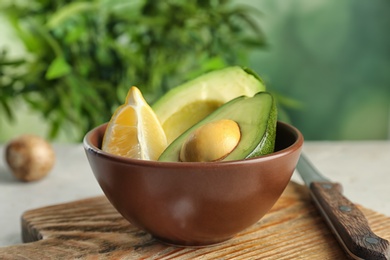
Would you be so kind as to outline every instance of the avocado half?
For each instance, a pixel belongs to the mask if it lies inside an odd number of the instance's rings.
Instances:
[[[239,96],[252,96],[261,91],[265,91],[266,87],[258,76],[251,70],[235,66],[209,72],[172,89],[155,102],[152,107],[160,122],[167,136],[168,143],[170,143],[186,130],[204,118],[223,104]]]
[[[277,113],[276,105],[273,96],[268,92],[260,92],[252,97],[242,96],[236,98],[226,103],[202,120],[186,131],[171,143],[160,156],[158,160],[163,161],[175,162],[180,161],[180,152],[183,144],[191,133],[201,126],[205,124],[223,119],[229,119],[234,121],[238,124],[241,134],[240,140],[237,146],[221,161],[238,160],[246,159],[271,153],[274,151],[276,133]],[[219,145],[217,144],[210,143],[210,145]]]

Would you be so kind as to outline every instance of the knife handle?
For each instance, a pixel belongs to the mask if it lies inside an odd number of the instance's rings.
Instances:
[[[388,241],[377,236],[370,228],[367,220],[361,211],[350,201],[342,195],[342,187],[339,183],[325,182],[312,182],[310,186],[311,194],[316,205],[319,209],[328,224],[337,238],[349,255],[356,259],[377,259],[390,259],[390,247]]]

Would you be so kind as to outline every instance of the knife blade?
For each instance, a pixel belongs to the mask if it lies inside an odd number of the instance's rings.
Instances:
[[[378,260],[383,259],[390,260],[390,246],[388,241],[378,236],[372,231],[366,218],[362,212],[352,202],[342,195],[342,185],[326,178],[315,168],[304,154],[301,155],[297,165],[297,170],[306,185],[310,189],[310,194],[317,208],[335,236],[343,248],[353,259]]]

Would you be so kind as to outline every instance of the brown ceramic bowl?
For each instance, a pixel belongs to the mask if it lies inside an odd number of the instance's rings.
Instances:
[[[224,241],[257,222],[268,212],[278,199],[289,182],[298,160],[303,143],[303,136],[297,129],[287,124],[278,122],[277,130],[276,151],[269,155],[245,160],[222,162],[196,163],[147,161],[120,157],[103,152],[100,148],[106,125],[102,125],[90,131],[84,138],[84,146],[90,165],[97,180],[106,196],[115,208],[132,224],[148,232],[161,241],[171,244],[186,246],[204,246]]]

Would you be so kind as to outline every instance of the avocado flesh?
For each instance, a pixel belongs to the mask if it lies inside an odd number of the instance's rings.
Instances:
[[[213,100],[198,100],[182,107],[181,110],[176,112],[163,123],[162,126],[167,137],[168,143],[169,144],[181,134],[195,124],[220,107],[223,103]]]
[[[152,107],[156,114],[167,136],[168,143],[170,143],[186,130],[207,116],[212,112],[225,103],[239,96],[252,96],[261,91],[266,91],[265,86],[259,77],[254,73],[246,69],[236,66],[213,71],[205,74],[204,74],[169,91],[156,102]]]
[[[277,114],[275,102],[271,94],[267,92],[258,92],[255,96],[251,97],[242,96],[234,99],[226,103],[192,127],[186,131],[176,139],[167,147],[158,160],[163,161],[177,162],[179,160],[180,151],[184,142],[193,131],[202,125],[222,119],[229,119],[234,121],[239,125],[241,133],[241,138],[238,144],[231,153],[222,159],[222,161],[237,160],[241,160],[272,153],[274,149],[276,132]],[[217,144],[209,144],[212,145],[219,145]]]

